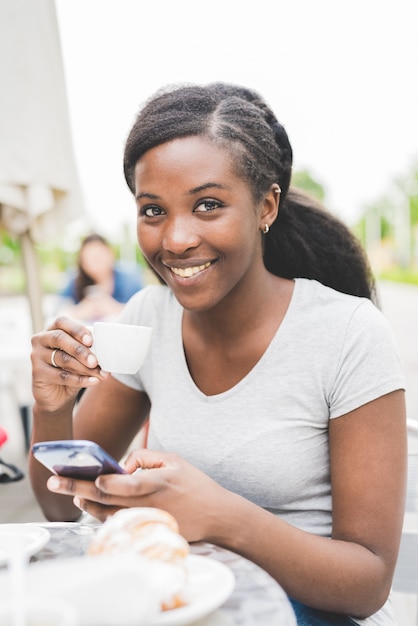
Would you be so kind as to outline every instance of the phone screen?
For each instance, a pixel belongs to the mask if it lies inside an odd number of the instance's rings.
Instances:
[[[97,444],[93,442],[85,440],[65,440],[61,441],[55,441],[39,442],[33,445],[32,452],[35,458],[55,474],[76,479],[91,480],[95,480],[99,475],[115,473],[122,474],[126,473],[119,463]]]

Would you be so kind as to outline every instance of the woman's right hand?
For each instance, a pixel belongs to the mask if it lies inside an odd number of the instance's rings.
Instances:
[[[34,399],[41,410],[51,413],[57,411],[74,402],[80,389],[96,385],[101,380],[110,375],[99,368],[96,357],[90,348],[92,344],[92,336],[88,328],[77,321],[61,315],[46,330],[32,336],[32,383]]]

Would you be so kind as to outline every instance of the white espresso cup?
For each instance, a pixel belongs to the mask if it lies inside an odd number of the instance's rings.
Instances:
[[[102,370],[109,372],[125,374],[134,374],[138,372],[142,365],[147,355],[151,341],[152,331],[152,327],[116,323],[110,322],[95,322],[92,327],[93,341],[92,350],[95,354]]]

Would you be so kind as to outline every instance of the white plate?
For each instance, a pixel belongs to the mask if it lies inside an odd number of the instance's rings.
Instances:
[[[185,626],[210,614],[222,605],[230,597],[235,585],[235,579],[231,570],[225,565],[208,557],[189,555],[188,560],[188,582],[185,592],[189,602],[186,606],[161,613],[152,626]]]
[[[97,619],[97,610],[100,606],[94,582],[96,571],[102,557],[81,556],[64,559],[41,561],[29,565],[27,572],[27,587],[35,597],[47,591],[52,595],[74,603],[81,619],[82,626],[88,626],[92,623],[88,616],[94,613]],[[233,591],[235,580],[233,573],[227,566],[209,557],[190,555],[187,559],[187,583],[183,593],[188,605],[159,613],[151,622],[147,620],[147,626],[186,626],[212,613],[224,603]],[[118,594],[118,582],[123,585],[124,566],[122,561],[119,573],[115,569],[112,579],[112,592],[115,597],[123,595],[120,589]],[[82,600],[77,592],[77,586],[83,573],[90,581],[88,593]],[[8,572],[0,572],[0,600],[3,592],[7,593],[7,587],[10,581],[2,577]],[[99,588],[103,590],[101,580]],[[132,623],[132,615],[128,623]],[[121,626],[118,622],[113,626]]]
[[[48,530],[42,527],[31,524],[6,524],[0,524],[0,565],[6,564],[8,551],[13,542],[19,542],[27,558],[29,558],[43,548],[48,542],[50,538],[50,534]]]

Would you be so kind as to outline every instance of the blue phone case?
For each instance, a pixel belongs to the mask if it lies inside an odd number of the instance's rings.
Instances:
[[[109,474],[113,473],[122,474],[126,473],[116,460],[114,459],[96,443],[88,440],[64,440],[60,441],[48,441],[35,443],[32,448],[32,452],[36,459],[55,474],[76,479],[90,480],[94,481],[98,475],[105,474]]]

